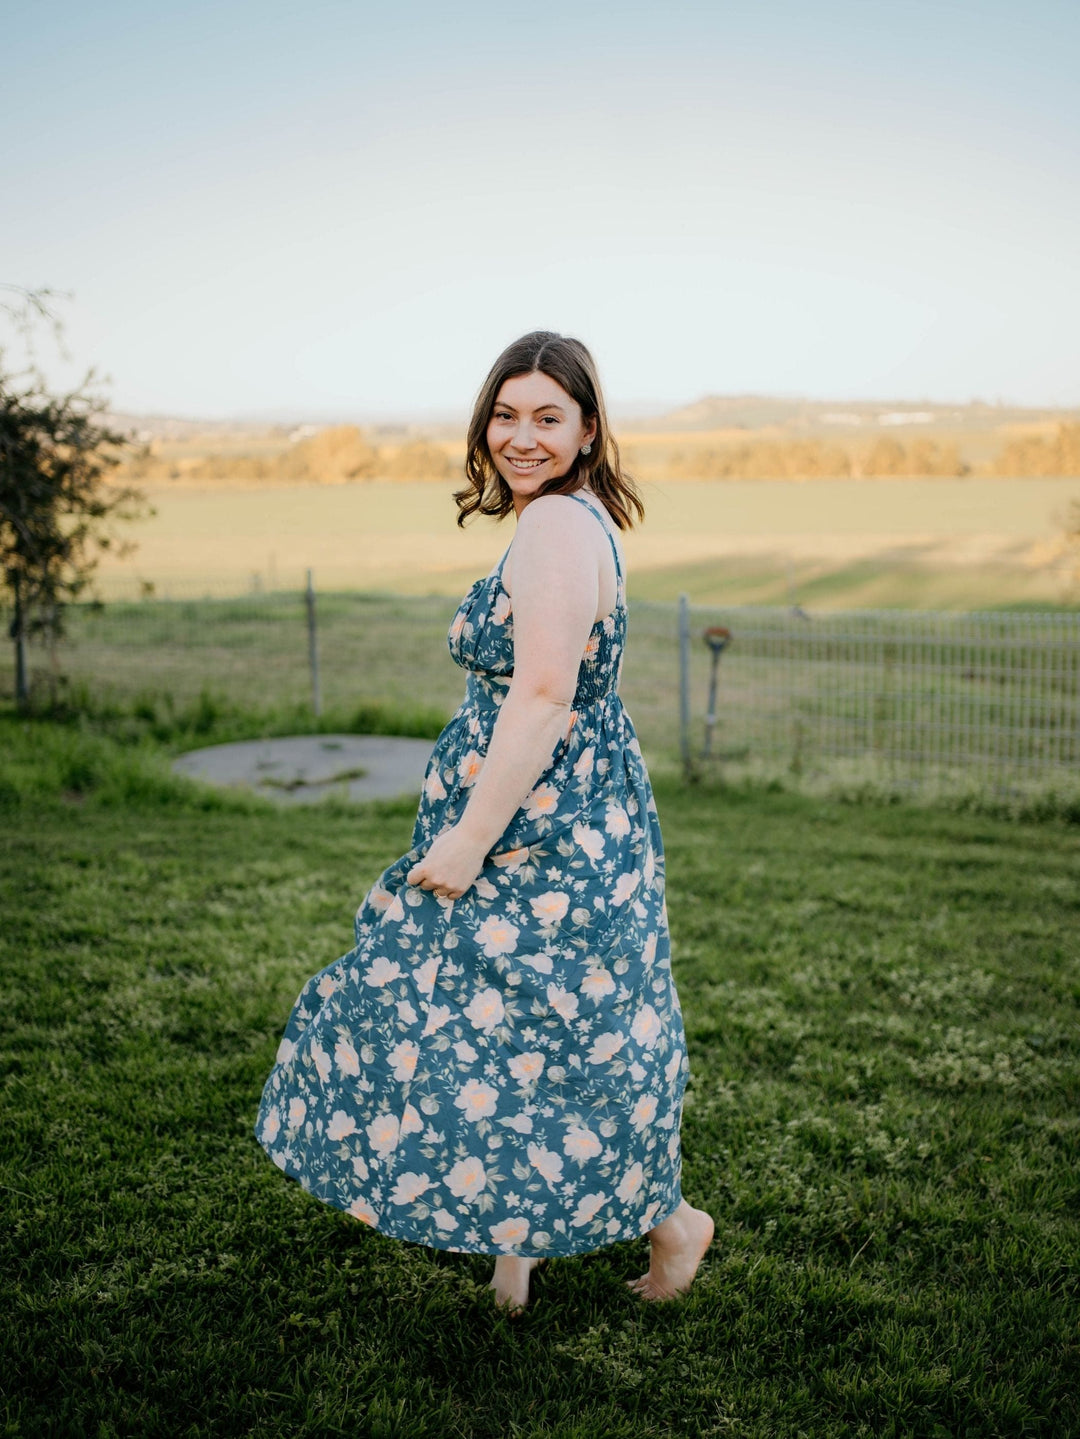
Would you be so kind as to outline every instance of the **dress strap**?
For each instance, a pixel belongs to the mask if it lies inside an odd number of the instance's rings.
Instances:
[[[619,554],[609,522],[601,516],[597,508],[578,494],[572,494],[567,497],[577,501],[591,511],[605,532],[611,546],[616,570],[617,581],[621,585],[623,577]]]
[[[505,561],[509,554],[512,546],[512,541],[504,551],[492,576],[497,581],[501,582],[502,574]]]

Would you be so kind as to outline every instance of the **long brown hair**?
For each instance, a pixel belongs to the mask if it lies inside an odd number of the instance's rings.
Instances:
[[[589,484],[619,528],[624,530],[643,518],[645,509],[634,481],[622,471],[618,446],[610,430],[595,363],[588,349],[579,340],[546,331],[534,331],[513,342],[498,357],[479,392],[468,428],[465,470],[467,485],[454,495],[458,508],[458,526],[477,513],[502,518],[513,510],[513,493],[493,464],[487,441],[487,429],[499,392],[507,379],[538,372],[557,382],[580,407],[584,421],[596,420],[596,431],[590,456],[578,455],[568,472],[549,481],[539,494],[571,494]]]

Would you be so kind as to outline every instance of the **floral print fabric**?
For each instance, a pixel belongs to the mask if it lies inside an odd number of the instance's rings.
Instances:
[[[261,1099],[255,1134],[274,1162],[315,1196],[394,1237],[453,1251],[565,1256],[644,1234],[680,1205],[680,1119],[688,1068],[681,1010],[671,973],[661,838],[650,784],[634,730],[617,693],[626,632],[625,584],[616,550],[620,586],[616,609],[593,628],[582,660],[569,733],[508,827],[473,888],[453,902],[408,885],[405,876],[436,835],[459,819],[477,778],[513,668],[513,615],[499,570],[469,588],[447,637],[453,657],[468,673],[465,699],[438,739],[428,766],[410,852],[389,867],[366,895],[355,918],[355,948],[307,981],[292,1012]]]

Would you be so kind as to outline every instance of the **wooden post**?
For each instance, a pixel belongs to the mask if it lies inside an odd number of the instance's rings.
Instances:
[[[696,779],[691,755],[690,732],[690,637],[689,598],[685,592],[679,595],[678,608],[679,678],[680,722],[680,746],[685,778],[689,781]]]
[[[311,677],[313,714],[317,719],[322,713],[319,671],[316,614],[316,601],[313,583],[313,573],[310,567],[307,571],[306,603],[307,617],[309,661]]]

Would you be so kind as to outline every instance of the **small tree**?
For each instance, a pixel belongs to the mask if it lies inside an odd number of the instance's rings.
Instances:
[[[15,689],[17,705],[25,708],[29,699],[25,654],[27,637],[38,634],[55,643],[64,633],[64,607],[85,592],[103,550],[126,553],[132,546],[119,542],[115,523],[140,517],[147,512],[144,496],[132,487],[111,487],[105,482],[128,439],[105,422],[105,401],[91,389],[94,379],[92,372],[78,389],[62,396],[50,395],[36,367],[16,376],[6,371],[0,354],[0,579],[10,598],[13,615],[10,630],[15,649]],[[24,300],[19,309],[5,302],[3,308],[17,321],[31,311],[52,319],[41,292],[23,292]]]

